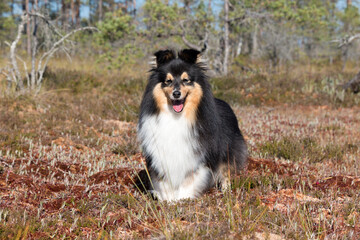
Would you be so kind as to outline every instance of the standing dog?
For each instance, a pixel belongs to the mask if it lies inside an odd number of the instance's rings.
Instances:
[[[206,74],[204,65],[198,61],[200,52],[192,49],[184,49],[176,56],[174,51],[170,50],[159,51],[155,53],[156,61],[156,66],[152,68],[140,108],[140,117],[138,125],[138,135],[149,172],[151,181],[151,190],[154,195],[161,200],[176,200],[186,198],[194,198],[199,196],[214,185],[220,184],[222,189],[226,189],[230,183],[228,176],[228,170],[241,170],[246,163],[247,155],[247,148],[243,137],[239,129],[235,114],[227,103],[219,99],[214,98]]]

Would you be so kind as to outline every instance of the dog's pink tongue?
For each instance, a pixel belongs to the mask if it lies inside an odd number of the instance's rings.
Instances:
[[[173,109],[177,112],[178,112],[178,113],[182,111],[183,107],[184,104],[180,104],[178,105],[173,105]]]

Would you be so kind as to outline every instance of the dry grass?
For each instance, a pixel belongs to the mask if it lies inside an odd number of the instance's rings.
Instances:
[[[357,95],[346,95],[343,101],[316,79],[326,79],[328,75],[321,73],[307,88],[297,75],[289,82],[284,74],[265,75],[245,73],[226,79],[212,79],[216,95],[224,98],[231,102],[249,146],[250,156],[248,170],[239,176],[233,176],[233,184],[230,192],[222,193],[214,189],[198,199],[171,203],[154,201],[138,192],[133,186],[133,179],[144,164],[136,139],[136,125],[140,98],[146,82],[146,71],[130,71],[108,72],[95,63],[91,64],[77,60],[73,64],[58,60],[51,65],[43,90],[38,96],[2,97],[0,103],[0,239],[47,239],[51,238],[84,239],[130,239],[145,238],[200,239],[358,239],[360,235],[359,221],[360,215],[359,193],[360,185],[360,119]]]

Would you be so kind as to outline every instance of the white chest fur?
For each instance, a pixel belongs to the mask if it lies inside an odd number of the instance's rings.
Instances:
[[[196,133],[186,118],[180,114],[166,111],[159,114],[160,115],[147,116],[142,119],[142,126],[139,130],[139,137],[143,148],[146,153],[151,155],[152,159],[152,167],[161,175],[165,176],[165,180],[174,190],[178,189],[188,175],[197,171],[201,164],[201,154],[199,150],[199,145],[194,137],[195,137]]]

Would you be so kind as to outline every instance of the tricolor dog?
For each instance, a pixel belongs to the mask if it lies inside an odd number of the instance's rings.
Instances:
[[[156,65],[152,69],[143,97],[140,109],[140,116],[138,126],[138,136],[146,162],[151,182],[150,190],[159,200],[175,200],[197,197],[213,186],[221,186],[222,189],[226,189],[230,183],[228,171],[241,170],[247,162],[247,147],[238,125],[238,121],[231,107],[225,102],[213,96],[204,64],[199,61],[200,52],[192,49],[185,49],[176,54],[171,50],[162,50],[155,53]]]

